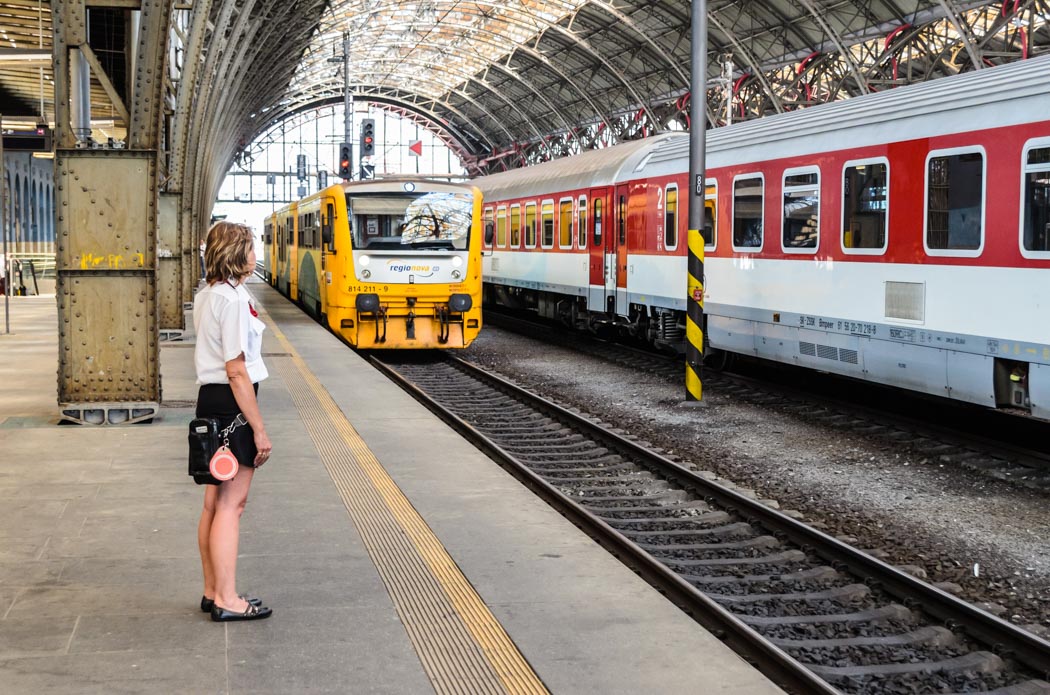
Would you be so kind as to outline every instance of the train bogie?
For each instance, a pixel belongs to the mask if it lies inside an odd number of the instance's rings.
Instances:
[[[994,407],[1008,407],[1050,420],[1050,119],[1050,56],[710,131],[704,223],[705,337],[711,350],[748,355]],[[486,271],[486,298],[594,330],[616,330],[664,347],[681,349],[685,322],[687,278],[688,135],[664,135],[476,180],[497,231]]]

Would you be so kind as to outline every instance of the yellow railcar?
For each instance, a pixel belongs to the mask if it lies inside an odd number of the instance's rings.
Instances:
[[[274,213],[264,223],[264,274],[268,282],[356,348],[377,349],[463,348],[472,342],[481,329],[481,251],[483,235],[480,192],[472,186],[414,179],[386,179],[333,185]]]

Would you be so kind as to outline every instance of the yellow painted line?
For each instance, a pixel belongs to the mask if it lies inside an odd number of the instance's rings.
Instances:
[[[283,333],[264,310],[259,313],[289,356],[276,358],[274,362],[376,566],[432,684],[437,693],[481,693],[540,694],[549,692],[429,527],[408,500]]]

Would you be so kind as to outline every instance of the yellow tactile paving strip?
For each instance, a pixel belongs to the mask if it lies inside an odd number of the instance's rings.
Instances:
[[[521,694],[548,693],[546,688],[431,530],[404,495],[285,336],[265,312],[259,312],[289,356],[271,360],[287,386],[300,415],[381,576],[436,693],[500,693]]]

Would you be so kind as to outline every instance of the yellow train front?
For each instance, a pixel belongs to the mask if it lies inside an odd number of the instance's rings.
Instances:
[[[471,186],[421,180],[387,179],[334,185],[274,213],[264,224],[264,262],[267,281],[355,347],[366,349],[466,348],[476,337],[481,327],[481,192]]]

